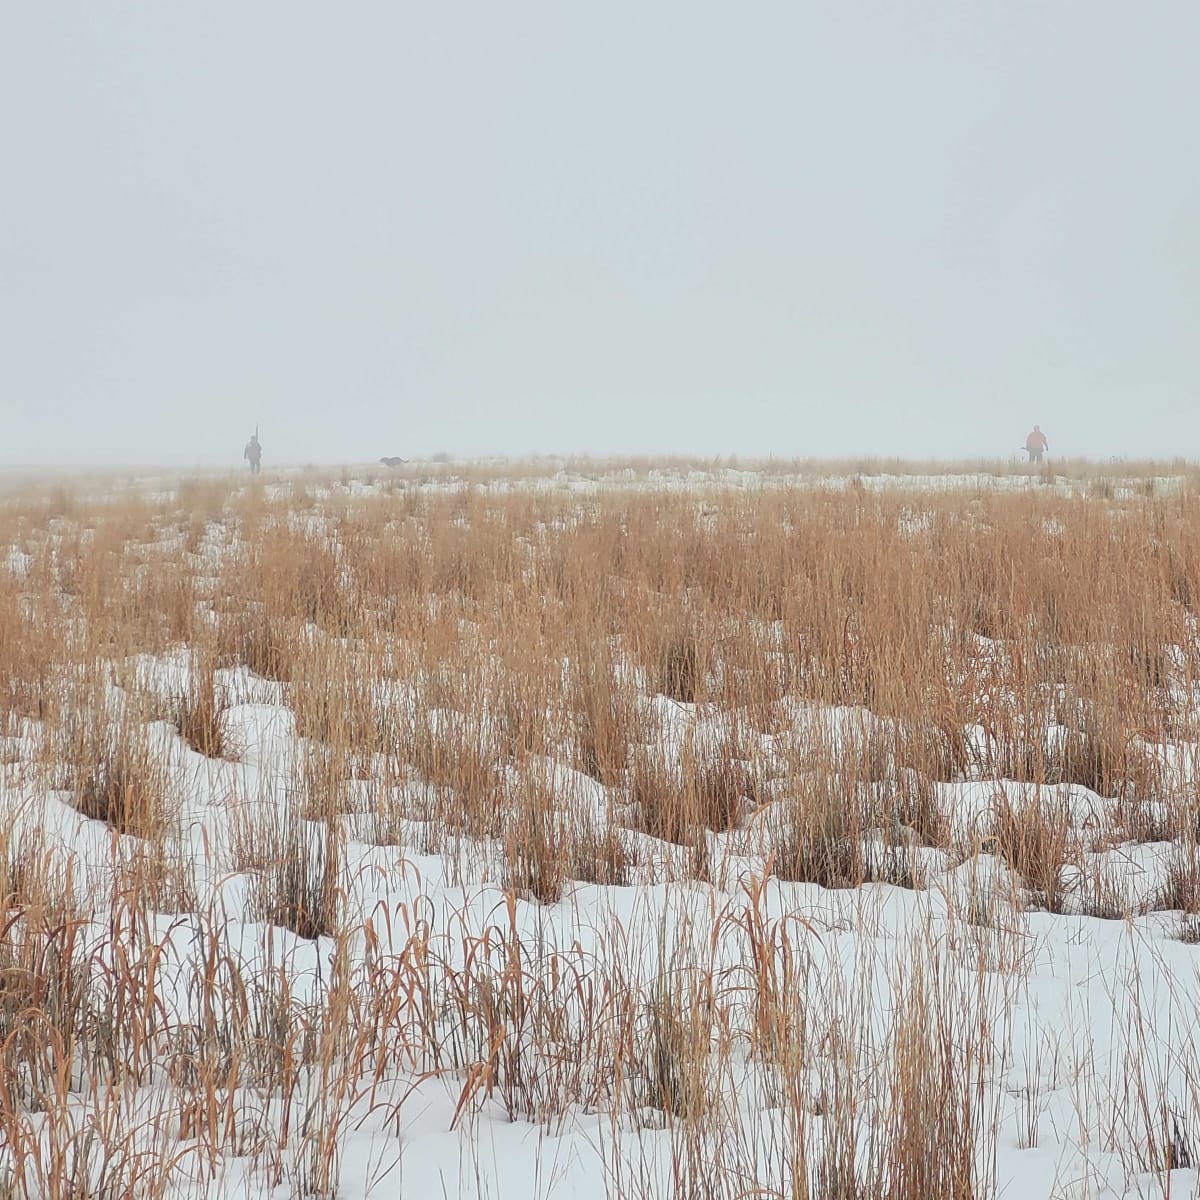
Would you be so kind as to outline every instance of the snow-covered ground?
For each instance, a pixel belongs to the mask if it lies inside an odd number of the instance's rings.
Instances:
[[[620,849],[616,883],[570,877],[542,897],[520,847],[530,833],[515,811],[496,811],[476,832],[447,829],[431,779],[377,751],[324,821],[304,806],[304,770],[315,746],[298,729],[290,688],[235,665],[214,672],[232,753],[200,755],[163,714],[197,680],[194,656],[183,646],[113,664],[101,711],[130,714],[150,695],[163,707],[138,714],[134,739],[161,776],[170,820],[154,839],[85,816],[43,721],[27,715],[1,731],[0,800],[9,884],[0,989],[8,1104],[0,1114],[0,1196],[334,1197],[759,1197],[1182,1196],[1200,1193],[1199,924],[1171,905],[1172,881],[1195,865],[1195,841],[1112,837],[1128,818],[1128,797],[988,776],[986,730],[962,730],[973,764],[930,792],[948,827],[943,839],[924,837],[899,809],[854,833],[873,882],[846,888],[788,879],[779,866],[798,787],[796,748],[822,746],[824,764],[849,761],[865,739],[888,745],[889,721],[858,706],[823,707],[789,696],[772,732],[738,730],[738,757],[753,759],[763,781],[730,826],[687,846],[646,833],[629,792],[581,772],[567,745],[507,765],[498,797],[550,796],[552,817]],[[489,494],[545,489],[573,496],[623,488],[679,493],[802,487],[924,490],[1053,488],[1067,498],[1090,485],[1023,475],[810,477],[691,467],[471,482]],[[731,745],[728,711],[666,697],[640,676],[638,702],[657,769],[673,773],[695,744]],[[1016,823],[1032,808],[1080,842],[1045,906],[998,849],[997,813]],[[464,487],[463,478],[417,469],[266,483],[266,501],[379,498]],[[372,683],[376,706],[400,722],[453,723],[404,673]],[[1195,744],[1141,739],[1179,796],[1200,788]],[[0,546],[0,570],[19,586],[37,573],[34,546]],[[314,931],[278,898],[299,892],[334,921]],[[1172,492],[1176,478],[1116,482],[1112,499]],[[215,571],[228,545],[215,525],[195,545]],[[156,890],[129,886],[154,845]],[[156,478],[132,491],[165,503],[178,487]],[[74,1012],[79,1029],[40,1029],[47,1011]],[[73,1008],[44,993],[74,986],[83,998]],[[879,773],[885,789],[905,777],[893,762]],[[296,507],[301,523],[321,522],[319,511]],[[921,529],[919,501],[905,519]]]

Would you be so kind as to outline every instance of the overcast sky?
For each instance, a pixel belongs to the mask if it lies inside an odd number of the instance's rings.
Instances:
[[[711,2],[707,0],[250,0],[13,2],[0,12],[0,463],[236,464],[256,420],[271,463],[368,461],[382,454],[597,453],[1012,455],[1034,421],[1046,429],[1052,453],[1200,456],[1200,4],[1196,0]]]

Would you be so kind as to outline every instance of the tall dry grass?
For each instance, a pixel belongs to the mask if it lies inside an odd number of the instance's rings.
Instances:
[[[0,716],[14,793],[68,806],[114,846],[110,887],[80,889],[68,879],[69,839],[47,851],[9,837],[0,866],[0,1124],[7,1149],[0,1180],[15,1195],[160,1195],[183,1174],[212,1182],[230,1158],[249,1157],[268,1184],[333,1198],[346,1123],[368,1111],[402,1130],[407,1089],[442,1081],[454,1092],[454,1126],[465,1128],[490,1104],[511,1118],[560,1123],[569,1111],[602,1109],[664,1123],[674,1137],[669,1180],[613,1157],[614,1186],[622,1195],[683,1186],[698,1194],[963,1198],[991,1194],[985,1162],[997,1119],[982,1100],[995,1049],[969,1013],[998,1005],[996,977],[1020,973],[1020,957],[965,938],[976,969],[965,976],[927,946],[901,976],[821,971],[818,929],[768,912],[765,889],[800,884],[848,894],[872,881],[923,889],[926,849],[957,863],[986,850],[1010,870],[1026,906],[1064,912],[1083,853],[1124,842],[1180,839],[1171,896],[1194,911],[1198,793],[1161,747],[1195,740],[1200,493],[1156,488],[938,492],[779,488],[760,492],[504,490],[502,469],[423,490],[407,471],[366,497],[319,478],[272,489],[199,481],[159,497],[15,496],[0,506],[0,544],[19,553],[21,569],[0,569]],[[606,926],[592,952],[521,925],[517,902],[551,907],[584,886],[721,879],[728,846],[759,865],[679,925]],[[411,905],[363,913],[349,845],[366,841],[446,856],[508,898],[485,928],[443,922]],[[1029,804],[998,799],[982,829],[962,831],[939,785],[997,778],[1028,786]],[[278,956],[266,971],[241,960],[225,934],[223,871],[246,882],[243,915]],[[295,736],[283,765],[260,762],[241,725],[262,706],[288,711]],[[179,1005],[163,1000],[173,912],[197,945]],[[738,1107],[739,1095],[787,1114],[771,1128],[770,1173]],[[1080,830],[1060,799],[1069,785],[1111,800],[1107,823]],[[315,947],[326,972],[315,990],[299,987],[285,960],[299,942]],[[180,864],[195,844],[219,863],[204,884]],[[229,828],[223,849],[195,832],[205,805]],[[204,762],[170,757],[157,720]],[[866,997],[881,989],[892,1001],[882,1030]],[[167,685],[147,683],[146,661],[172,664]],[[262,793],[238,797],[228,781],[246,778]]]

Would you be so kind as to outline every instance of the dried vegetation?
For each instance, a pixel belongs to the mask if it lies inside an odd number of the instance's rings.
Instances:
[[[487,1110],[551,1125],[595,1109],[670,1127],[670,1163],[607,1159],[612,1194],[966,1199],[993,1194],[991,1146],[1002,1117],[987,1088],[1001,1054],[986,1022],[1007,1012],[1029,912],[1122,908],[1102,856],[1118,846],[1173,840],[1171,868],[1152,906],[1196,914],[1200,792],[1185,748],[1197,739],[1200,496],[1189,488],[1056,487],[948,492],[801,487],[765,490],[522,489],[499,468],[487,478],[408,468],[357,489],[313,477],[269,486],[193,481],[163,495],[14,494],[0,505],[0,797],[8,807],[0,853],[0,1196],[167,1196],[183,1177],[211,1187],[239,1160],[268,1188],[332,1199],[351,1121],[402,1134],[405,1098],[432,1080],[451,1087],[455,1129]],[[850,897],[872,882],[921,893],[934,861],[961,870],[988,861],[1013,884],[1001,907],[952,909],[944,945],[922,924],[901,968],[839,959],[844,917],[826,925],[795,908],[818,889]],[[695,904],[569,936],[546,914],[585,889],[672,883]],[[1149,1104],[1114,1137],[1124,1161],[1165,1172],[1185,1142],[1178,1116]],[[484,922],[439,910],[406,856],[441,855],[448,886],[491,887],[499,900]],[[974,787],[987,795],[970,820],[948,798]],[[263,955],[247,962],[233,920],[256,932]],[[760,1125],[743,1120],[754,1104],[775,1115]],[[292,960],[319,961],[314,984]],[[196,953],[179,957],[178,927]]]

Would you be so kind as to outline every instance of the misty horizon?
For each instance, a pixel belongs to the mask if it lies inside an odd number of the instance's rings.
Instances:
[[[1012,459],[1035,422],[1047,432],[1050,457],[1193,458],[1200,436],[1196,397],[1200,350],[1200,165],[1187,149],[1200,91],[1190,60],[1200,32],[1200,8],[1173,1],[1139,12],[1114,3],[958,7],[947,3],[724,6],[700,3],[401,7],[371,0],[341,14],[311,1],[167,8],[138,1],[111,6],[17,6],[4,15],[0,55],[7,185],[0,195],[1,465],[239,468],[245,439],[260,423],[265,465],[367,463],[382,455],[809,458]]]

